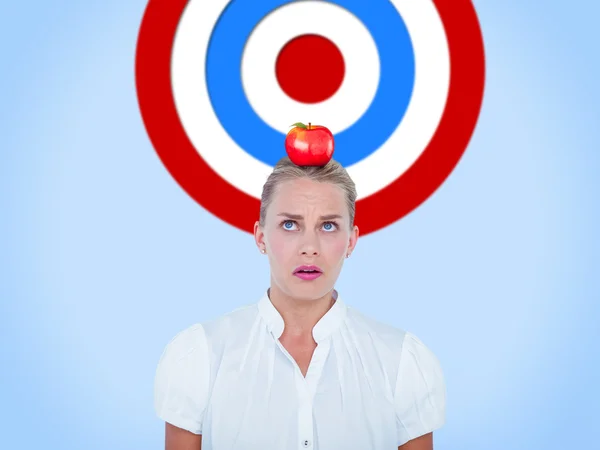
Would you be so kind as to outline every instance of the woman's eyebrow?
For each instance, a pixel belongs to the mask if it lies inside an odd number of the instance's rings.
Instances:
[[[282,216],[287,217],[294,220],[302,220],[304,219],[302,215],[294,214],[283,212],[278,214],[278,216]],[[320,216],[319,220],[325,220],[342,219],[343,217],[339,214],[331,214],[327,215],[324,215]]]

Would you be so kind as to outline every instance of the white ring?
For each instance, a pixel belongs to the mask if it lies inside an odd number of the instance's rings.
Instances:
[[[449,85],[450,66],[448,46],[442,22],[432,2],[405,2],[398,0],[391,0],[402,16],[411,37],[415,56],[415,84],[412,97],[405,115],[398,128],[378,150],[363,160],[346,168],[356,184],[359,200],[380,190],[391,183],[409,168],[426,148],[438,125],[446,103]],[[231,184],[254,198],[260,198],[265,181],[273,168],[251,156],[237,145],[224,130],[212,108],[205,83],[205,58],[210,35],[215,24],[229,0],[214,0],[210,1],[190,0],[181,18],[173,47],[172,62],[172,78],[174,99],[179,116],[185,130],[192,143],[210,167]],[[303,2],[290,4],[288,9],[305,7]],[[281,153],[285,156],[284,144],[282,139]],[[309,2],[323,6],[323,2]],[[287,41],[281,40],[281,48]],[[326,126],[328,121],[324,120],[322,124]]]
[[[285,134],[289,131],[290,125],[299,121],[325,125],[335,134],[349,127],[363,115],[372,102],[377,90],[379,79],[380,61],[377,47],[368,30],[359,19],[342,7],[331,3],[303,1],[284,5],[263,19],[253,31],[246,45],[242,60],[242,79],[244,90],[249,102],[261,119],[273,128]],[[337,45],[344,59],[345,73],[341,86],[331,98],[316,104],[306,104],[293,100],[280,88],[274,68],[281,49],[289,40],[304,34],[317,34],[327,38]]]

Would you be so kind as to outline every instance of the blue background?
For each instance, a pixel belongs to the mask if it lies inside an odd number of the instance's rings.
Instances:
[[[154,371],[163,347],[178,330],[257,300],[269,281],[267,259],[258,252],[251,236],[228,226],[199,207],[171,178],[151,147],[138,111],[133,70],[136,37],[146,1],[108,2],[3,2],[0,12],[1,91],[0,114],[0,428],[3,448],[36,449],[163,449],[163,424],[154,416],[152,401]],[[599,145],[598,5],[594,2],[477,2],[487,54],[487,88],[480,122],[465,156],[449,179],[426,203],[400,222],[363,238],[343,270],[338,287],[347,302],[375,318],[414,332],[440,357],[448,384],[448,423],[435,435],[436,449],[598,449],[600,363],[598,353],[600,333]]]

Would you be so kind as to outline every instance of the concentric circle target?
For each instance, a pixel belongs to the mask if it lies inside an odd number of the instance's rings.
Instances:
[[[250,233],[258,216],[261,190],[274,164],[285,155],[284,140],[291,124],[299,121],[325,125],[335,134],[335,159],[345,166],[356,183],[358,194],[356,220],[363,236],[391,224],[421,205],[448,177],[464,153],[477,122],[483,96],[485,71],[483,42],[475,10],[469,0],[420,2],[343,0],[330,1],[234,0],[149,0],[140,29],[136,59],[136,79],[140,109],[148,134],[162,162],[179,184],[198,203],[225,222]]]

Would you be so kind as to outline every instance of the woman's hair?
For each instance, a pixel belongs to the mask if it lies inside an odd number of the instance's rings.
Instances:
[[[282,183],[291,180],[301,178],[306,178],[317,182],[330,183],[340,187],[344,192],[349,213],[351,227],[354,223],[355,211],[355,204],[357,195],[354,181],[351,179],[346,170],[343,166],[332,158],[325,166],[299,166],[295,164],[286,156],[278,161],[263,187],[260,209],[260,225],[264,226],[267,209],[272,201],[273,196],[278,186]]]

